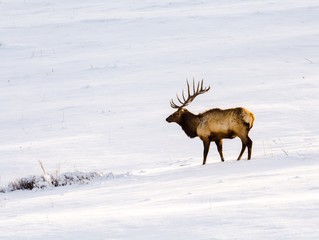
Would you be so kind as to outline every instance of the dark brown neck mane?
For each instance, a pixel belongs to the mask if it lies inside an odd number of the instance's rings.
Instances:
[[[195,115],[190,112],[186,110],[182,115],[179,123],[178,123],[182,128],[188,137],[189,136],[190,138],[194,138],[198,136],[197,133],[197,129],[199,121],[199,116],[197,115]]]

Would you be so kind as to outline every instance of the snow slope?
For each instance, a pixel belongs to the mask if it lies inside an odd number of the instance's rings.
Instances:
[[[42,173],[38,161],[42,161],[47,172],[66,172],[73,171],[123,174],[122,178],[97,180],[88,185],[70,186],[41,190],[0,193],[0,239],[259,239],[318,239],[319,235],[319,132],[318,128],[319,82],[319,3],[311,0],[283,0],[277,1],[263,0],[192,1],[188,0],[156,1],[78,1],[0,0],[0,107],[2,114],[0,121],[0,182],[2,186],[17,178]],[[188,139],[179,126],[166,123],[165,118],[173,112],[168,102],[185,87],[185,79],[203,80],[212,90],[195,100],[188,108],[195,113],[214,107],[226,108],[244,105],[256,115],[255,125],[250,134],[254,142],[252,161],[235,161],[241,146],[239,139],[224,142],[225,163],[221,163],[214,145],[211,149],[207,165],[202,167],[202,144],[199,139]]]

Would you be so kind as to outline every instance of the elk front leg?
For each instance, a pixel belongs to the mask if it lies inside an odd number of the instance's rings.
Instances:
[[[207,156],[209,151],[210,143],[211,142],[207,139],[204,139],[203,142],[204,147],[203,160],[203,165],[207,164],[206,163]]]
[[[222,140],[217,140],[215,141],[220,157],[222,162],[224,162],[224,159],[222,149],[223,151],[222,146]]]

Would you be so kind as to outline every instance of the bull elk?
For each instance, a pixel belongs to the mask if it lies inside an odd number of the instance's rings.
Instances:
[[[253,143],[248,134],[254,123],[254,116],[251,112],[244,108],[240,107],[222,110],[217,108],[206,111],[197,115],[190,112],[186,109],[184,107],[191,103],[197,96],[210,90],[210,86],[205,88],[203,85],[203,80],[195,84],[193,79],[192,94],[190,85],[187,80],[187,94],[186,98],[183,89],[182,93],[182,97],[176,96],[180,105],[175,104],[173,100],[171,100],[170,104],[173,109],[177,109],[177,111],[170,115],[166,120],[168,123],[174,122],[180,125],[186,134],[191,138],[199,137],[202,141],[204,146],[203,159],[203,165],[205,165],[211,142],[214,141],[217,147],[221,160],[224,161],[222,149],[222,139],[226,138],[231,139],[238,137],[241,139],[242,144],[242,148],[237,160],[240,160],[247,146],[248,149],[248,160],[251,160],[252,145]]]

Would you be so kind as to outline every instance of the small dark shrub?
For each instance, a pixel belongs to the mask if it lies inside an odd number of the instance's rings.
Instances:
[[[19,179],[10,183],[9,182],[8,188],[13,190],[10,191],[23,190],[32,190],[35,186],[36,181],[36,177],[34,176],[32,177],[26,178],[26,177]]]

